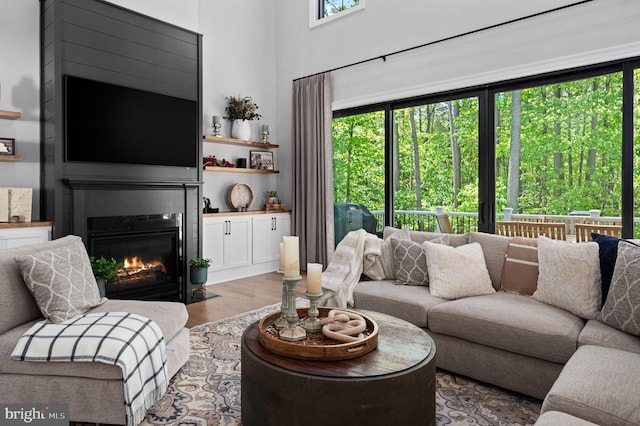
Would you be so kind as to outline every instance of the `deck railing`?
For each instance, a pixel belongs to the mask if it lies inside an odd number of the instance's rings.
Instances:
[[[394,210],[393,226],[397,228],[408,227],[413,230],[439,232],[436,219],[436,214],[445,214],[449,217],[454,233],[464,233],[477,231],[477,212],[449,212],[439,207],[434,210],[425,211],[409,210]],[[531,222],[566,223],[566,235],[575,235],[575,225],[579,223],[610,225],[621,225],[621,217],[599,217],[599,211],[593,210],[589,216],[583,215],[554,215],[532,214],[511,214],[506,208],[505,211],[497,214],[496,220],[524,221]],[[381,232],[384,224],[384,210],[374,210],[370,212],[377,218],[379,232]],[[640,223],[640,217],[636,217],[633,222]]]

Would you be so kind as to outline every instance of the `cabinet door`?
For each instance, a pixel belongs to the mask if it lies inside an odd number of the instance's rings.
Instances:
[[[281,214],[275,215],[274,220],[274,231],[272,232],[273,236],[272,247],[274,259],[279,259],[280,251],[280,244],[283,240],[284,236],[291,236],[291,219],[289,214],[285,213]]]
[[[253,240],[252,255],[254,264],[271,261],[273,256],[272,239],[272,216],[268,215],[257,215],[253,217],[253,231],[252,229]],[[279,243],[278,245],[278,254],[279,252]]]
[[[209,268],[209,272],[224,269],[225,265],[224,258],[224,242],[228,218],[218,217],[207,217],[203,219],[203,257],[211,259],[211,264]]]
[[[251,262],[251,218],[248,216],[241,216],[237,217],[232,217],[229,222],[227,234],[225,236],[225,243],[224,247],[225,257],[225,265],[230,268],[249,265]]]

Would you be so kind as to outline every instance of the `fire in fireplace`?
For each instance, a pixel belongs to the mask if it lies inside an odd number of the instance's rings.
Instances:
[[[182,275],[181,232],[182,214],[161,214],[156,215],[101,217],[88,219],[88,248],[91,256],[115,259],[120,265],[118,277],[106,283],[106,296],[116,299],[171,300],[181,300],[183,279]]]

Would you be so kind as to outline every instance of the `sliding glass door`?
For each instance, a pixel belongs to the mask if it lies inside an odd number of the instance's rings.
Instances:
[[[538,221],[567,223],[566,230],[570,240],[575,235],[575,223],[587,222],[621,226],[622,177],[622,71],[583,79],[500,92],[495,95],[495,132],[496,154],[495,167],[496,189],[496,211],[498,218]]]
[[[437,231],[436,213],[448,214],[454,232],[462,233],[477,230],[478,180],[478,97],[453,99],[393,109],[393,150],[394,226],[399,227],[407,226],[415,230]]]

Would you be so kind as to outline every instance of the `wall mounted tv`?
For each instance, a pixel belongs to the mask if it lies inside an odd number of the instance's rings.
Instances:
[[[65,153],[67,161],[193,167],[198,165],[199,124],[198,119],[199,114],[197,101],[174,97],[112,84],[66,75],[64,84],[65,92]]]

